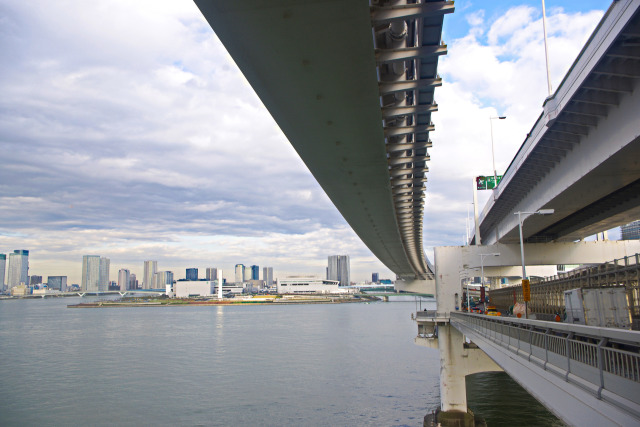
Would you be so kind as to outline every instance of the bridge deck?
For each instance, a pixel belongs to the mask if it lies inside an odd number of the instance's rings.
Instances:
[[[530,217],[523,226],[524,238],[532,242],[564,241],[569,242],[633,221],[640,215],[640,170],[635,162],[640,156],[640,122],[638,118],[640,99],[638,88],[640,81],[640,45],[636,42],[640,28],[640,2],[636,0],[620,0],[613,3],[554,94],[545,101],[544,110],[530,131],[483,212],[480,227],[480,240],[482,244],[519,242],[518,219],[512,213],[519,211],[535,212],[539,209],[555,209],[554,215]]]
[[[640,332],[539,321],[458,313],[450,313],[450,323],[471,340],[529,392],[563,420],[572,425],[638,425],[640,421]]]

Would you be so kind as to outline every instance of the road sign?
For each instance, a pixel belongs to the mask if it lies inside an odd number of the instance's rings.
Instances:
[[[530,281],[527,279],[523,279],[522,282],[522,286],[523,298],[525,302],[531,301],[530,300]]]
[[[480,176],[476,177],[476,184],[477,190],[487,190],[494,189],[496,185],[495,177],[492,175],[490,176]],[[502,175],[497,175],[498,183],[499,183],[502,178]]]

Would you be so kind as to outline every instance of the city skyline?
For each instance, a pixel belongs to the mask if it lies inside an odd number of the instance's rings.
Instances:
[[[350,253],[352,281],[366,281],[374,270],[383,278],[395,276],[370,253],[337,211],[272,120],[191,1],[130,2],[106,0],[100,14],[94,13],[95,4],[77,1],[60,2],[4,0],[4,22],[13,30],[0,40],[0,84],[4,119],[0,125],[0,140],[5,158],[0,169],[1,245],[5,249],[26,247],[38,254],[29,267],[37,274],[68,275],[70,283],[79,283],[77,262],[84,254],[104,254],[116,266],[138,272],[143,261],[151,259],[176,272],[195,265],[207,267],[212,259],[228,276],[238,260],[252,260],[258,265],[274,265],[282,275],[324,271],[327,253]],[[445,19],[443,38],[449,53],[439,62],[443,85],[435,91],[439,109],[435,114],[424,228],[426,252],[431,257],[433,246],[463,244],[473,176],[492,173],[489,121],[490,116],[504,115],[508,118],[493,125],[497,172],[504,171],[540,112],[547,93],[540,5],[534,0],[475,3],[456,1],[456,12]],[[556,87],[610,2],[591,0],[547,8],[552,85]],[[238,173],[238,158],[247,166]],[[481,206],[490,193],[481,192]]]
[[[120,286],[125,282],[128,289],[132,289],[133,282],[137,282],[136,278],[135,267],[131,269],[116,265],[111,265],[110,258],[97,255],[82,255],[80,271],[77,275],[73,274],[54,275],[39,271],[40,275],[30,274],[29,269],[29,250],[15,250],[8,255],[20,256],[20,266],[22,266],[24,257],[26,257],[26,274],[23,281],[28,285],[33,285],[31,278],[41,278],[38,283],[48,283],[43,281],[43,277],[53,277],[58,284],[63,277],[65,286],[75,284],[85,291],[88,287],[90,291],[106,290],[112,282]],[[145,276],[149,276],[149,285],[145,287],[144,282],[138,287],[142,289],[157,288],[177,280],[216,280],[218,270],[226,271],[218,267],[206,267],[201,269],[206,271],[205,277],[199,277],[197,267],[189,267],[184,269],[184,277],[174,274],[181,269],[171,269],[164,271],[158,271],[158,262],[153,260],[145,260],[141,268]],[[273,267],[267,266],[262,269],[264,278],[260,279],[260,265],[246,266],[242,264],[236,264],[236,268],[242,266],[242,282],[253,280],[262,280],[269,284],[274,282]],[[6,272],[4,262],[7,258],[6,254],[0,252],[0,279]],[[228,275],[223,278],[229,282],[236,282],[235,269],[227,269]],[[114,269],[116,280],[111,282],[111,269]],[[323,273],[317,272],[312,275],[320,277]],[[293,274],[286,273],[281,277],[287,277]],[[79,280],[74,279],[79,276]]]

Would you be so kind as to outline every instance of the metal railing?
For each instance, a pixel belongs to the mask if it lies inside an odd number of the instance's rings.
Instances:
[[[490,317],[463,313],[451,313],[451,324],[464,333],[472,332],[503,347],[567,381],[592,393],[599,399],[605,400],[640,418],[640,332],[608,328],[602,328],[522,319]]]
[[[449,312],[438,312],[435,310],[425,310],[421,311],[417,311],[415,316],[415,320],[424,320],[436,318],[449,318]]]
[[[620,286],[625,288],[628,298],[629,306],[634,324],[634,329],[640,328],[640,253],[627,257],[596,265],[586,266],[539,281],[531,283],[531,300],[528,305],[534,313],[551,315],[562,312],[564,308],[564,291],[577,288],[584,288]],[[490,290],[491,303],[505,312],[514,301],[523,302],[522,288],[520,284],[503,288]]]

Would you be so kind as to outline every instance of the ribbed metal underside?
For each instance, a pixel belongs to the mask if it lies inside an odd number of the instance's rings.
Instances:
[[[446,47],[440,43],[443,14],[453,11],[453,2],[437,1],[408,5],[404,2],[375,2],[372,6],[361,0],[296,1],[286,0],[259,1],[195,0],[198,6],[232,57],[311,172],[352,228],[375,255],[389,268],[402,278],[432,278],[422,245],[423,209],[430,132],[433,128],[430,114],[437,109],[433,95],[434,88],[441,84],[436,72],[438,57],[446,52]]]

